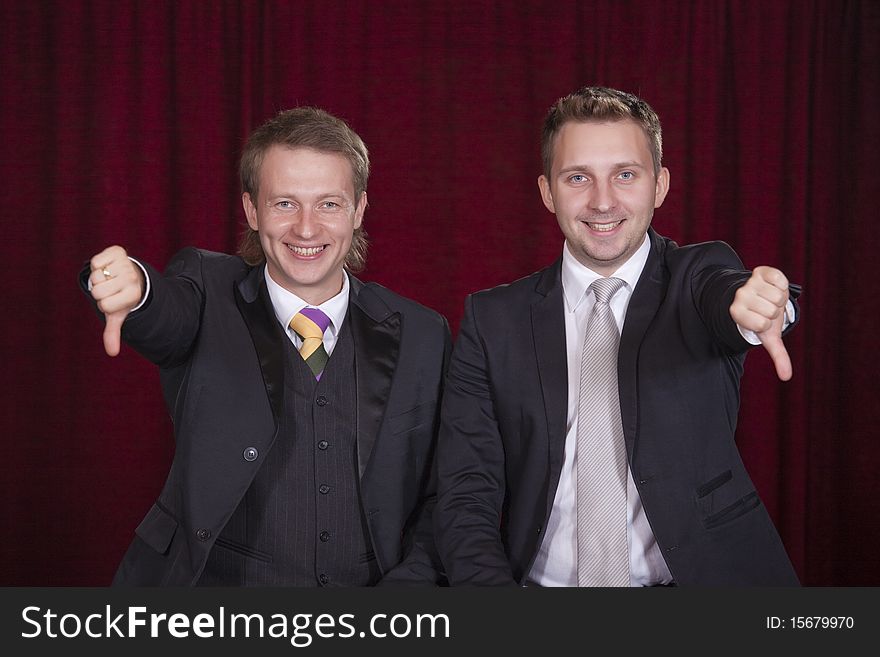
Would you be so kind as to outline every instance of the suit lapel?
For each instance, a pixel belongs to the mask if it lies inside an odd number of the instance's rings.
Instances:
[[[651,246],[647,261],[629,302],[621,337],[618,358],[618,380],[620,404],[623,427],[629,460],[631,464],[638,430],[638,400],[637,379],[638,353],[648,327],[653,319],[665,295],[668,284],[668,276],[664,266],[666,243],[652,228],[648,230]]]
[[[270,300],[263,273],[263,268],[258,266],[253,268],[246,277],[235,288],[235,301],[247,326],[257,353],[267,393],[277,429],[283,409],[283,391],[284,339]]]
[[[376,440],[389,398],[391,385],[398,359],[401,336],[401,313],[392,312],[380,297],[369,286],[350,275],[351,289],[349,304],[349,317],[354,344],[357,404],[357,441],[359,478],[363,477]]]
[[[568,398],[568,376],[565,327],[563,309],[563,295],[560,275],[561,263],[560,259],[544,271],[536,286],[537,295],[531,306],[531,322],[543,398],[547,418],[551,480],[550,485],[551,504],[558,480],[564,455]]]

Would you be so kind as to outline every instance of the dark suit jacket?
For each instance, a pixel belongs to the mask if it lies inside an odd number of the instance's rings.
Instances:
[[[172,259],[164,276],[147,266],[152,288],[146,305],[128,316],[123,326],[123,339],[160,368],[163,394],[175,426],[176,452],[160,497],[137,528],[135,538],[117,572],[114,583],[129,585],[193,585],[201,574],[210,548],[237,506],[276,439],[282,407],[285,336],[275,316],[266,289],[262,266],[250,268],[238,257],[186,248]],[[363,511],[384,583],[435,583],[441,577],[430,525],[436,485],[433,460],[439,416],[439,400],[451,342],[445,318],[376,284],[363,283],[352,276],[347,317],[354,340],[357,384],[357,454]],[[258,458],[249,461],[244,455],[252,447]]]
[[[620,404],[629,463],[646,514],[673,577],[679,585],[797,585],[797,579],[777,533],[743,465],[734,441],[739,401],[739,385],[747,344],[728,315],[735,291],[750,276],[729,246],[719,242],[680,247],[650,230],[651,252],[630,300],[621,337],[618,362]],[[566,349],[560,262],[519,281],[469,296],[449,369],[442,408],[438,454],[439,490],[434,522],[439,549],[451,583],[495,585],[521,583],[529,572],[543,536],[559,480],[564,451],[568,399]]]

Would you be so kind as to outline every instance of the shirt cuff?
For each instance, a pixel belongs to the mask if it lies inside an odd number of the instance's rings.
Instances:
[[[140,263],[135,259],[130,256],[128,256],[130,260],[140,268],[144,275],[145,287],[145,292],[140,302],[128,312],[134,312],[143,306],[149,296],[150,288],[150,279],[148,273],[141,263]],[[93,287],[91,280],[87,280],[87,288],[90,293]]]
[[[129,259],[141,269],[145,283],[145,289],[144,294],[141,300],[130,312],[134,312],[142,307],[148,298],[151,289],[150,278],[144,266],[137,260],[129,256]],[[792,313],[793,311],[793,305],[792,307]]]
[[[784,313],[784,319],[782,329],[784,331],[794,322],[795,312],[793,303],[790,299],[786,305]],[[742,337],[750,344],[755,345],[763,344],[755,332],[744,328],[737,324],[737,328]]]

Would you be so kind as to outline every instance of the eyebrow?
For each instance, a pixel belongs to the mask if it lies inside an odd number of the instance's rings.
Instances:
[[[615,169],[631,168],[646,169],[648,168],[636,161],[628,161],[616,163],[610,168]],[[573,165],[560,170],[559,175],[563,174],[578,171],[590,170],[592,168],[587,165]]]
[[[338,197],[349,200],[349,198],[344,191],[336,190],[319,191],[314,197],[321,199]],[[281,198],[296,198],[299,194],[296,192],[282,192],[266,197],[270,200]]]

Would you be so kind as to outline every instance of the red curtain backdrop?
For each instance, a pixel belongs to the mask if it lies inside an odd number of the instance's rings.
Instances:
[[[244,223],[235,171],[247,132],[277,111],[299,104],[318,105],[349,120],[371,149],[373,164],[366,227],[373,241],[365,278],[376,280],[445,314],[456,329],[466,293],[524,276],[557,258],[563,239],[538,195],[540,121],[554,99],[587,83],[632,90],[651,102],[662,118],[672,189],[653,226],[681,243],[721,238],[735,247],[748,267],[774,263],[804,287],[803,321],[787,342],[794,360],[794,381],[778,383],[766,354],[753,352],[746,365],[738,436],[743,456],[806,585],[880,585],[876,491],[880,415],[875,395],[877,302],[870,290],[871,262],[878,258],[880,2],[760,1],[622,2],[618,0],[486,2],[115,2],[1,2],[0,7],[0,117],[5,246],[2,260],[3,442],[0,585],[105,585],[137,526],[161,487],[175,446],[154,368],[126,347],[116,360],[103,355],[99,324],[75,282],[84,260],[113,242],[160,267],[183,245],[233,251]]]

